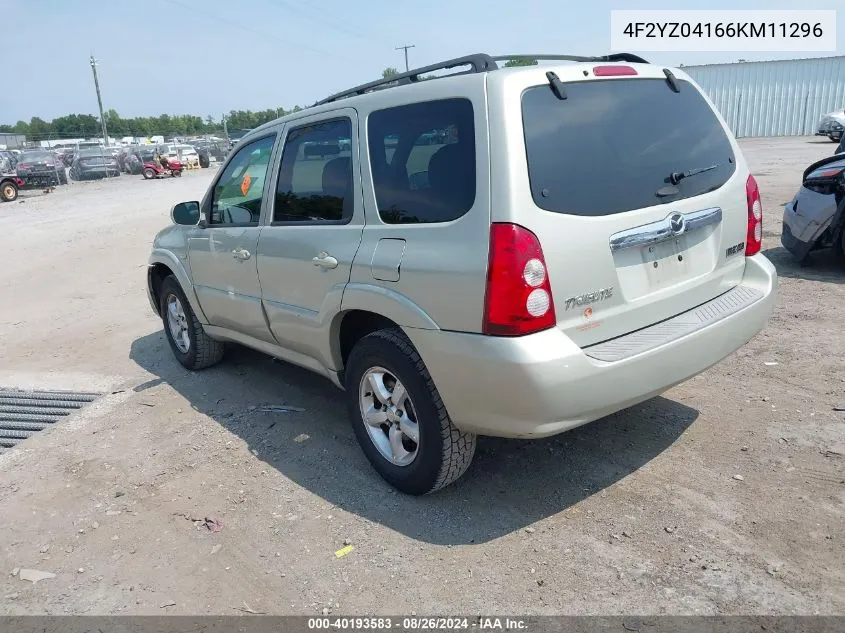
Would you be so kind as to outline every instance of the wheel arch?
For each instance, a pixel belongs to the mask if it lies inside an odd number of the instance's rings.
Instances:
[[[350,283],[344,290],[341,309],[334,317],[330,326],[331,356],[335,364],[342,372],[352,348],[356,342],[368,334],[381,329],[401,328],[439,329],[435,321],[420,307],[407,297],[395,291],[379,286],[360,283]]]
[[[179,283],[197,318],[203,325],[207,325],[208,321],[201,307],[188,273],[177,257],[168,251],[158,249],[153,252],[150,258],[147,269],[147,288],[151,304],[156,314],[160,316],[160,297],[158,293],[164,279],[169,275],[173,275]]]

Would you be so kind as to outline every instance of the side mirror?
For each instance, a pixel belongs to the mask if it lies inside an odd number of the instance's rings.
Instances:
[[[171,210],[171,219],[176,224],[190,226],[197,225],[200,218],[200,206],[197,201],[177,203]]]

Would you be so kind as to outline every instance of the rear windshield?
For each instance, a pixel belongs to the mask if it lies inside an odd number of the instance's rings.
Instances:
[[[603,216],[659,204],[670,203],[712,191],[722,186],[736,170],[730,142],[715,115],[699,92],[688,82],[678,81],[680,92],[674,93],[664,79],[616,79],[566,83],[566,100],[559,100],[547,84],[529,88],[522,95],[522,111],[530,185],[535,204],[545,210],[581,216]],[[716,167],[681,179],[673,186],[670,175],[711,167]]]
[[[24,152],[21,158],[21,162],[32,161],[30,162],[41,161],[46,161],[54,159],[54,155],[48,152]]]

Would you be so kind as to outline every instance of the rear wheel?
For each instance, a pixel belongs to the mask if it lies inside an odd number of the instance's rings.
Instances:
[[[160,310],[167,339],[174,354],[181,364],[192,371],[209,367],[219,362],[223,357],[224,345],[208,336],[193,312],[178,281],[171,275],[162,282],[160,293]]]
[[[144,179],[151,179],[155,177],[155,172],[152,168],[147,168],[142,171]]]
[[[5,202],[10,202],[15,200],[18,196],[18,189],[15,183],[8,181],[4,181],[0,187],[0,198]]]
[[[182,170],[171,171],[173,177],[181,177],[182,175]]]
[[[474,455],[477,438],[472,434],[462,432],[453,425],[425,364],[411,343],[401,330],[389,329],[375,332],[364,337],[353,348],[347,363],[346,386],[349,413],[355,434],[365,454],[375,469],[390,485],[407,494],[420,495],[441,489],[457,479],[466,471]]]

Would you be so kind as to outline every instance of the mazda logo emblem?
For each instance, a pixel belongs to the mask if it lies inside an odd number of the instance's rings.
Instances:
[[[670,216],[669,220],[671,229],[674,234],[679,235],[683,233],[685,229],[685,217],[677,213]]]

